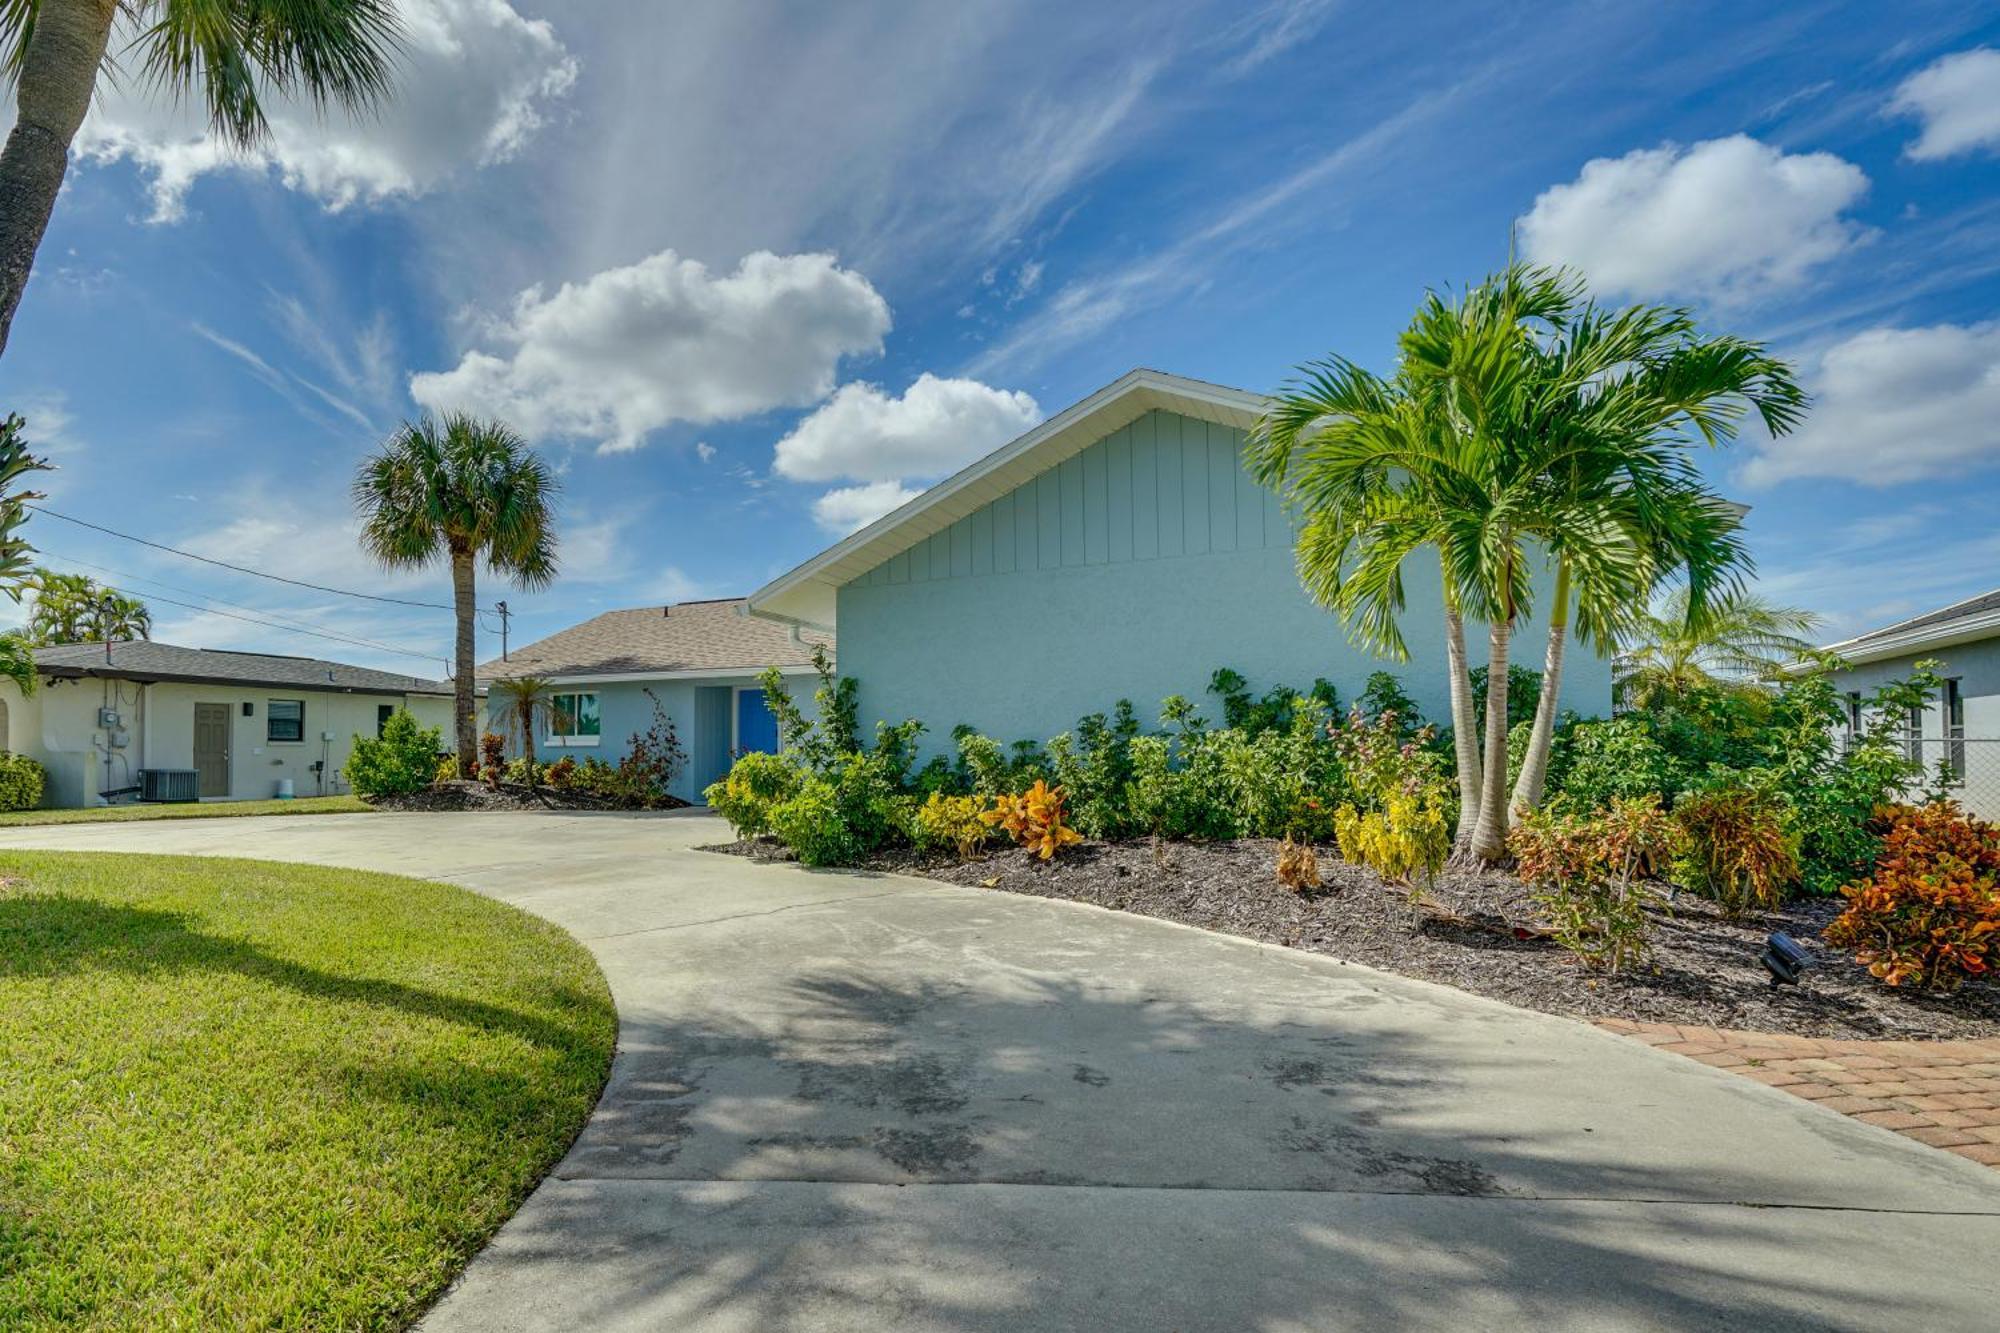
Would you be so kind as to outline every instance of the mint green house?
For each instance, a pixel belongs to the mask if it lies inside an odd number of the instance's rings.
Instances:
[[[1409,662],[1385,662],[1350,644],[1342,624],[1303,593],[1294,570],[1292,528],[1276,498],[1244,472],[1240,446],[1266,402],[1254,393],[1141,369],[1120,378],[752,594],[750,614],[839,636],[839,670],[858,681],[864,725],[912,716],[926,723],[933,749],[961,722],[1001,739],[1045,739],[1126,697],[1150,725],[1164,696],[1180,693],[1218,714],[1206,684],[1219,666],[1238,670],[1258,693],[1280,684],[1303,688],[1324,676],[1351,700],[1373,670],[1393,670],[1432,720],[1449,720],[1439,576],[1434,564],[1414,559],[1407,570]],[[1563,704],[1587,716],[1610,712],[1610,663],[1572,650],[1564,673]],[[1515,634],[1514,661],[1539,667],[1544,631],[1527,623]],[[1483,661],[1485,627],[1467,625],[1472,660]]]

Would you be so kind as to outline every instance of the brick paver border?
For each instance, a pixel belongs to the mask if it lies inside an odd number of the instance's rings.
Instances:
[[[1823,1039],[1695,1026],[1603,1019],[1598,1027],[1766,1084],[1825,1107],[1959,1155],[2000,1170],[2000,1039],[1933,1041],[1879,1041]]]

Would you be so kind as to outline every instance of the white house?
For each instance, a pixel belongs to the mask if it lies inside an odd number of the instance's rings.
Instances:
[[[142,641],[57,646],[34,650],[40,688],[26,698],[12,682],[0,683],[0,747],[34,758],[49,771],[47,804],[56,808],[98,805],[143,794],[156,799],[252,799],[273,797],[287,781],[296,795],[334,794],[348,790],[342,774],[355,734],[375,735],[395,709],[407,709],[425,726],[443,726],[449,745],[450,688],[440,682],[308,658],[188,648]]]

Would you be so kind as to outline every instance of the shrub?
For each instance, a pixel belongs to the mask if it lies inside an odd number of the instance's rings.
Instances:
[[[1039,781],[1020,795],[996,797],[992,808],[979,816],[985,824],[1002,828],[1022,846],[1032,851],[1044,861],[1051,859],[1061,848],[1081,841],[1081,835],[1064,823],[1064,792],[1060,787],[1050,788],[1044,781]]]
[[[0,810],[14,811],[38,808],[43,800],[46,784],[46,772],[42,765],[30,757],[7,751],[0,751]]]
[[[671,797],[671,786],[688,763],[686,752],[679,741],[674,723],[650,687],[643,690],[651,706],[651,719],[645,731],[631,734],[626,753],[620,760],[601,794],[622,804],[645,808],[655,807]]]
[[[534,786],[541,776],[541,767],[532,756],[520,755],[509,759],[502,768],[502,779],[512,784]]]
[[[912,842],[922,850],[952,849],[961,861],[972,861],[990,833],[989,825],[982,817],[982,802],[979,797],[950,795],[935,791],[914,811]]]
[[[1128,793],[1133,774],[1130,746],[1140,729],[1131,701],[1120,699],[1110,720],[1100,713],[1082,717],[1074,733],[1063,733],[1050,741],[1046,752],[1054,776],[1068,796],[1075,827],[1085,835],[1102,838],[1123,836],[1136,829],[1129,807]]]
[[[456,779],[457,771],[455,760],[437,758],[443,741],[441,727],[421,728],[407,710],[398,708],[383,724],[380,737],[355,736],[345,770],[347,781],[353,791],[364,796],[409,794],[425,788],[435,781]]]
[[[1420,802],[1445,800],[1446,772],[1443,758],[1432,746],[1435,734],[1429,726],[1408,730],[1404,716],[1391,709],[1370,715],[1357,703],[1343,723],[1332,728],[1329,736],[1347,789],[1359,809],[1381,811],[1394,794],[1420,798]]]
[[[1296,892],[1322,887],[1323,882],[1318,867],[1317,853],[1310,842],[1296,842],[1288,836],[1281,842],[1276,863],[1276,876],[1281,885]]]
[[[1512,828],[1509,841],[1521,879],[1532,887],[1535,901],[1549,915],[1556,940],[1587,965],[1614,973],[1646,956],[1650,923],[1644,908],[1656,897],[1640,877],[1647,865],[1665,859],[1672,843],[1672,828],[1655,795],[1617,799],[1606,809],[1589,815],[1557,811],[1531,812]]]
[[[739,756],[725,779],[709,786],[703,794],[706,802],[729,822],[739,837],[752,838],[772,831],[772,813],[777,806],[797,794],[801,779],[799,771],[792,763],[778,755],[753,751]]]
[[[1133,775],[1126,799],[1133,826],[1158,838],[1219,839],[1234,837],[1240,832],[1237,799],[1223,760],[1233,734],[1210,732],[1188,702],[1177,695],[1163,703],[1162,720],[1179,726],[1177,735],[1135,737],[1128,747]]]
[[[544,776],[549,786],[560,792],[567,792],[574,789],[577,784],[578,765],[573,757],[566,755],[548,766]]]
[[[1360,811],[1351,803],[1341,804],[1334,816],[1335,837],[1342,857],[1352,862],[1367,865],[1389,883],[1411,884],[1420,873],[1426,881],[1433,879],[1450,851],[1450,825],[1443,808],[1441,794],[1431,789],[1413,794],[1400,790],[1390,793],[1380,810]]]
[[[864,849],[857,845],[842,813],[840,795],[834,783],[820,776],[805,777],[795,794],[771,808],[770,819],[773,833],[790,848],[802,863],[811,866],[839,866],[853,863]]]
[[[1887,985],[1953,990],[1968,978],[1987,974],[2000,947],[2000,830],[1964,814],[1948,800],[1917,808],[1902,806],[1888,810],[1888,826],[1872,876],[1842,889],[1850,905],[1822,933],[1829,944],[1856,949],[1856,959]]]
[[[1347,792],[1341,762],[1327,726],[1327,708],[1315,697],[1294,697],[1287,723],[1252,736],[1234,731],[1220,734],[1221,765],[1230,789],[1241,831],[1252,836],[1296,838],[1319,843],[1333,838],[1333,811]]]
[[[437,759],[433,782],[442,783],[457,781],[463,776],[455,755],[446,755]]]
[[[1674,808],[1672,816],[1679,844],[1673,863],[1673,882],[1721,904],[1730,916],[1739,916],[1751,910],[1775,910],[1798,879],[1797,839],[1786,828],[1784,807],[1776,798],[1745,786],[1716,788],[1683,796]]]
[[[502,736],[489,732],[482,735],[480,745],[481,771],[502,768],[505,762],[505,740]]]
[[[1584,814],[1610,806],[1616,800],[1653,796],[1669,804],[1688,778],[1687,770],[1669,754],[1655,735],[1653,721],[1644,715],[1628,714],[1613,719],[1581,721],[1567,731],[1561,767],[1551,763],[1551,805]]]
[[[1222,706],[1224,728],[1244,733],[1246,738],[1254,739],[1268,731],[1286,729],[1292,725],[1297,707],[1302,701],[1311,700],[1326,716],[1337,712],[1337,693],[1332,683],[1323,678],[1316,679],[1311,690],[1302,695],[1285,686],[1273,687],[1260,699],[1253,699],[1244,676],[1228,668],[1221,668],[1212,673],[1208,691],[1218,696]]]

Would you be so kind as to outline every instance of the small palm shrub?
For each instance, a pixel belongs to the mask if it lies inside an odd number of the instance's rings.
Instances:
[[[952,849],[961,861],[972,861],[990,834],[990,826],[982,818],[982,801],[976,796],[959,796],[933,791],[921,806],[916,807],[911,821],[912,841],[921,851]]]
[[[0,810],[14,811],[38,808],[43,800],[46,784],[46,772],[42,765],[30,757],[7,751],[0,751]]]
[[[1672,844],[1672,827],[1656,796],[1615,799],[1606,809],[1587,815],[1556,811],[1536,811],[1525,816],[1510,832],[1509,847],[1517,859],[1517,874],[1532,888],[1535,901],[1549,916],[1556,941],[1589,966],[1613,973],[1646,957],[1650,924],[1645,909],[1656,897],[1640,876],[1647,865],[1665,859]]]
[[[1954,990],[1967,979],[1987,974],[2000,954],[2000,828],[1963,814],[1954,803],[1944,801],[1921,807],[1897,806],[1886,811],[1888,826],[1872,876],[1844,887],[1848,908],[1822,932],[1828,943],[1856,950],[1856,959],[1887,985],[1936,990]]]
[[[347,781],[354,792],[364,796],[403,795],[423,790],[435,781],[457,778],[455,761],[438,759],[442,738],[442,727],[421,728],[408,710],[398,708],[383,724],[380,737],[355,736],[345,770]]]
[[[1081,835],[1065,823],[1065,793],[1061,787],[1050,788],[1044,781],[1039,781],[1019,795],[995,797],[992,808],[979,815],[985,824],[1003,829],[1019,844],[1045,861],[1052,859],[1062,848],[1081,841]]]
[[[741,755],[723,780],[710,785],[703,794],[708,805],[728,821],[739,837],[753,838],[772,832],[772,813],[776,807],[796,794],[802,775],[793,764],[778,755],[753,751]]]
[[[1679,843],[1673,861],[1674,883],[1719,903],[1730,916],[1741,916],[1753,910],[1775,911],[1799,878],[1796,837],[1787,830],[1784,809],[1774,797],[1747,787],[1733,785],[1685,795],[1674,806],[1672,817]]]

